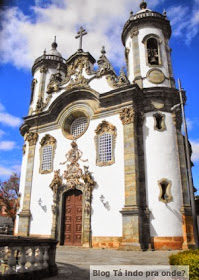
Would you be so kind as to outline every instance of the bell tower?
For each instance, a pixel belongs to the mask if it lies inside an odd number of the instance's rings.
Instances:
[[[175,87],[175,83],[173,78],[170,54],[171,50],[169,46],[169,41],[171,34],[171,28],[170,23],[166,16],[166,12],[160,13],[152,11],[147,8],[147,3],[143,0],[140,6],[140,10],[136,14],[130,13],[130,17],[124,26],[122,34],[122,41],[125,47],[125,55],[128,72],[128,78],[131,83],[136,83],[142,88],[158,86],[171,87]]]
[[[47,51],[45,49],[42,56],[38,57],[35,61],[32,68],[32,72],[33,78],[31,88],[31,97],[29,111],[29,115],[36,114],[42,111],[46,107],[48,106],[49,101],[51,98],[51,94],[54,89],[58,88],[59,85],[64,78],[67,70],[66,65],[66,60],[62,57],[61,53],[56,50],[58,45],[56,42],[56,35],[54,41],[51,46],[51,49]]]

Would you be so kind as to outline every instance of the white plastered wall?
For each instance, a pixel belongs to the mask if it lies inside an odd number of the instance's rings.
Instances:
[[[178,155],[176,137],[176,133],[171,114],[170,113],[160,112],[166,115],[165,116],[166,130],[161,132],[154,129],[154,121],[153,114],[158,113],[156,112],[145,113],[145,121],[143,127],[144,153],[145,155],[145,177],[148,207],[151,212],[150,215],[150,233],[152,237],[158,236],[161,237],[182,236],[182,219],[180,211],[182,200],[181,181],[180,176]],[[172,202],[166,204],[158,200],[160,192],[158,181],[165,178],[171,181],[171,193],[173,198]]]
[[[111,116],[101,119],[91,120],[86,133],[77,140],[78,147],[83,153],[82,159],[88,159],[88,162],[84,163],[80,161],[80,166],[83,171],[83,165],[88,165],[98,186],[93,190],[92,215],[92,236],[122,236],[122,216],[119,211],[124,207],[124,171],[123,148],[123,127],[118,115]],[[66,168],[66,165],[59,165],[66,160],[65,155],[71,148],[70,143],[72,142],[63,136],[61,129],[57,129],[52,131],[48,131],[39,134],[39,138],[37,142],[33,178],[33,184],[31,196],[31,208],[32,218],[30,226],[30,234],[35,235],[50,235],[52,223],[52,214],[51,207],[53,200],[52,195],[52,191],[49,186],[53,178],[53,172],[49,174],[39,174],[39,169],[40,157],[39,159],[40,140],[48,133],[57,139],[57,146],[55,151],[54,170],[60,169],[61,176]],[[100,167],[96,166],[96,151],[94,138],[95,134],[95,130],[100,122],[104,119],[117,127],[117,133],[115,151],[115,164],[111,165],[112,166]],[[110,212],[106,209],[100,200],[102,194],[105,198],[105,202],[108,201],[110,206]],[[42,202],[42,206],[46,206],[47,211],[45,212],[39,204],[39,198]]]

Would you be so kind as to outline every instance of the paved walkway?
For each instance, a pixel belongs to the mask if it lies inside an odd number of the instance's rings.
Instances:
[[[177,252],[175,251],[149,251],[141,252],[129,251],[125,251],[106,249],[94,249],[82,248],[66,247],[62,246],[57,249],[56,261],[58,266],[58,275],[50,278],[45,278],[51,280],[90,280],[90,265],[153,265],[169,265],[168,256]]]

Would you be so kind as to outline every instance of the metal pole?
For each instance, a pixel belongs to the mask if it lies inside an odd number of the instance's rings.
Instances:
[[[190,196],[191,207],[193,219],[193,224],[194,236],[196,247],[197,248],[199,248],[199,239],[198,230],[197,217],[196,213],[195,200],[193,186],[192,174],[191,170],[190,157],[189,147],[188,140],[188,135],[186,121],[185,116],[184,105],[182,96],[182,92],[181,83],[180,79],[178,79],[178,83],[180,100],[181,107],[182,113],[182,117],[185,135],[185,149],[187,162],[188,176],[188,181]]]

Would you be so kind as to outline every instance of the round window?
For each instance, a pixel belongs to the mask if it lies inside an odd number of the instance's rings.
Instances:
[[[89,123],[89,119],[87,115],[83,112],[79,111],[74,111],[66,118],[63,124],[62,130],[65,137],[72,140],[73,139],[78,138],[82,135],[84,134],[88,127]]]
[[[87,118],[85,117],[80,117],[76,119],[72,122],[70,129],[70,132],[75,138],[79,136],[86,130],[88,123]]]

